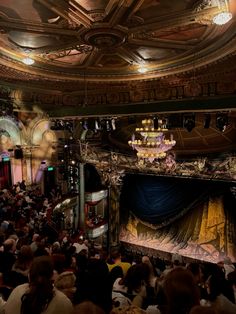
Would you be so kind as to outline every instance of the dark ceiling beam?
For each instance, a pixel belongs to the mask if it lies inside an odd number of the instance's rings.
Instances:
[[[108,116],[112,116],[116,115],[118,116],[139,115],[155,113],[166,113],[189,112],[203,112],[232,111],[236,111],[236,94],[231,96],[193,99],[181,100],[177,100],[154,102],[146,102],[131,104],[127,104],[107,106],[87,106],[83,107],[57,106],[48,110],[47,109],[47,114],[52,117],[83,117]]]
[[[74,36],[78,37],[78,32],[74,30],[66,29],[64,27],[64,29],[59,26],[45,23],[30,22],[26,21],[11,19],[1,20],[0,18],[0,28],[5,30],[6,31],[15,30],[27,32],[32,33],[32,32],[42,34],[40,33],[47,35],[59,35]]]
[[[143,61],[143,59],[136,53],[128,49],[128,48],[124,46],[122,47],[117,48],[116,52],[119,56],[130,64],[134,63],[137,64],[141,64]]]
[[[206,9],[197,12],[190,10],[186,10],[177,14],[176,13],[172,13],[168,15],[159,17],[153,18],[149,20],[145,20],[145,23],[138,26],[130,27],[129,30],[130,33],[135,33],[154,30],[159,31],[178,27],[178,26],[194,24],[195,23],[202,18],[207,17],[210,19],[212,16],[219,12],[219,10],[216,6],[212,8]]]
[[[110,16],[109,25],[112,26],[113,26],[117,24],[120,24],[124,16],[127,12],[127,10],[132,4],[132,0],[121,0],[117,2],[116,8],[112,14],[111,18]]]
[[[109,15],[111,12],[114,6],[117,2],[119,0],[109,0],[105,8],[105,11],[106,15]]]
[[[90,66],[92,66],[98,63],[98,59],[99,61],[100,59],[101,58],[103,54],[99,50],[95,49],[89,54],[87,54],[86,58],[84,60],[81,65],[86,68]],[[85,71],[86,73],[86,70]]]
[[[70,19],[67,12],[66,11],[61,9],[56,5],[55,6],[55,2],[51,4],[49,0],[38,0],[38,2],[62,18],[66,20],[70,21]]]
[[[70,3],[73,5],[67,4],[66,8],[65,6],[62,2],[58,1],[57,0],[56,4],[50,0],[38,0],[38,2],[45,6],[48,9],[55,13],[59,16],[66,20],[71,21],[72,21],[80,26],[81,24],[87,28],[91,26],[92,22],[90,17],[77,6],[76,8],[74,3]]]
[[[77,20],[78,17],[79,19],[80,24],[81,24],[87,28],[91,27],[92,25],[93,19],[89,16],[87,11],[80,5],[77,2],[73,1],[69,1],[69,5],[68,12],[70,14],[74,14],[71,16],[75,16]]]
[[[133,37],[129,38],[128,43],[132,45],[147,47],[160,48],[174,49],[187,50],[194,48],[194,45],[189,44],[184,41],[183,42],[171,40],[158,39],[140,39],[132,38]]]
[[[133,1],[132,6],[131,5],[129,9],[128,9],[125,18],[126,16],[126,20],[127,20],[131,18],[133,14],[135,14],[145,1],[146,0],[135,0],[137,1]]]

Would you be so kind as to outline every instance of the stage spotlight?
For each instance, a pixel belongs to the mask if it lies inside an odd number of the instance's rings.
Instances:
[[[88,129],[94,131],[96,129],[95,124],[95,120],[92,118],[88,118],[87,123],[87,125]]]
[[[208,129],[210,126],[211,119],[211,115],[209,114],[205,114],[204,127],[206,129]]]
[[[216,127],[219,131],[224,132],[226,128],[228,125],[228,115],[224,113],[219,113],[221,114],[217,114],[216,117]]]
[[[190,132],[194,129],[195,125],[195,114],[191,114],[189,115],[185,115],[183,118],[183,127],[186,128],[187,131]]]
[[[101,125],[100,120],[95,120],[95,129],[96,131],[101,130]]]
[[[106,120],[106,131],[109,132],[112,130],[111,120]]]
[[[154,117],[153,119],[154,125],[154,129],[166,129],[168,125],[168,119],[165,117]]]
[[[88,130],[88,124],[87,120],[83,120],[82,123],[82,127],[84,130]]]
[[[116,130],[116,120],[117,119],[113,118],[111,120],[111,128],[113,131]]]

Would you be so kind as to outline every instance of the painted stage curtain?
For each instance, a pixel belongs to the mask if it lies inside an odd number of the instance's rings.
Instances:
[[[143,221],[147,223],[163,226],[172,222],[191,208],[204,200],[208,193],[207,191],[212,188],[208,181],[203,181],[169,178],[164,178],[151,176],[137,175],[129,175],[125,178],[121,198],[121,207],[132,211],[134,215],[135,215]]]
[[[148,177],[140,177],[141,184],[138,177],[137,176],[131,187],[129,177],[125,184],[129,183],[129,189],[123,192],[121,205],[124,206],[122,213],[123,220],[122,229],[120,237],[121,241],[131,244],[139,245],[148,249],[155,249],[159,251],[171,253],[177,253],[191,258],[205,260],[213,262],[217,262],[229,256],[233,261],[236,261],[236,200],[235,195],[231,192],[231,188],[230,184],[224,183],[187,180],[166,180],[159,178],[154,178],[150,180]],[[145,212],[144,204],[148,203],[150,199],[149,195],[150,191],[148,187],[151,181],[151,191],[155,191],[157,200],[167,200],[159,207],[158,202],[153,194],[152,205],[148,208],[148,212]],[[137,200],[133,201],[133,198],[137,190],[132,191],[134,186],[139,186],[139,184],[145,188],[139,189],[139,193],[144,193],[144,195],[138,195]],[[165,211],[174,218],[171,223],[161,225],[161,221],[166,222]],[[148,213],[151,213],[151,217],[157,218],[157,224],[147,222]],[[172,192],[167,188],[169,183]],[[168,206],[172,205],[172,211]],[[157,210],[157,216],[155,216],[155,210]],[[174,192],[178,194],[176,198]],[[148,193],[145,195],[146,188]],[[184,199],[181,203],[181,197]],[[160,197],[157,193],[161,193]]]

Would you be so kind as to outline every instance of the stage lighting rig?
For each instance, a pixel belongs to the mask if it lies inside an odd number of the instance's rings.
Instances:
[[[183,116],[183,127],[189,132],[190,132],[194,129],[195,125],[195,115],[194,113],[192,114],[187,114]]]
[[[70,131],[68,132],[72,133],[74,128],[73,121],[69,120],[57,119],[56,120],[52,120],[51,130],[60,131],[58,130],[65,131]]]

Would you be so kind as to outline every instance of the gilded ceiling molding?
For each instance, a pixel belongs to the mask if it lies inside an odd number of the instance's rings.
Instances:
[[[21,45],[14,44],[10,41],[8,47],[2,45],[0,62],[19,71],[19,75],[34,75],[41,81],[46,77],[50,79],[74,81],[83,80],[85,75],[88,81],[123,81],[144,79],[153,79],[191,70],[193,65],[197,68],[216,61],[235,52],[235,23],[231,23],[223,28],[211,27],[210,31],[202,38],[194,37],[187,42],[182,40],[159,39],[163,27],[167,30],[177,34],[182,31],[177,29],[188,25],[188,32],[194,31],[190,26],[196,24],[198,16],[204,16],[208,11],[214,14],[217,7],[199,10],[187,9],[176,14],[172,12],[164,19],[152,18],[141,24],[139,29],[118,24],[111,28],[110,22],[105,22],[91,26],[89,22],[92,18],[77,4],[70,2],[79,9],[77,14],[82,14],[90,26],[80,29],[79,33],[66,27],[61,27],[60,22],[57,26],[53,24],[16,20],[4,16],[0,17],[0,27],[7,35],[10,30],[19,30],[24,32],[41,34],[46,36],[59,35],[60,43],[56,45],[48,45],[35,48],[26,47],[28,51],[34,53],[36,64],[32,67],[26,68],[21,62],[21,54],[24,49]],[[156,49],[175,50],[175,58],[169,57],[157,61],[149,58],[147,62],[150,70],[145,75],[137,73],[137,66],[144,61],[137,48],[142,46],[146,49]],[[122,15],[131,14],[141,5],[143,1],[137,1],[133,3],[129,1],[120,1],[117,9],[110,18],[111,22]],[[112,52],[117,56],[121,57],[122,61],[127,66],[104,67],[100,61],[107,57],[107,52]],[[54,9],[60,6],[54,5],[51,1],[39,0],[55,13],[59,14],[61,10]],[[79,62],[60,62],[63,58],[76,55],[82,56]],[[130,45],[136,46],[137,49],[130,49]],[[201,48],[199,50],[199,40]]]

